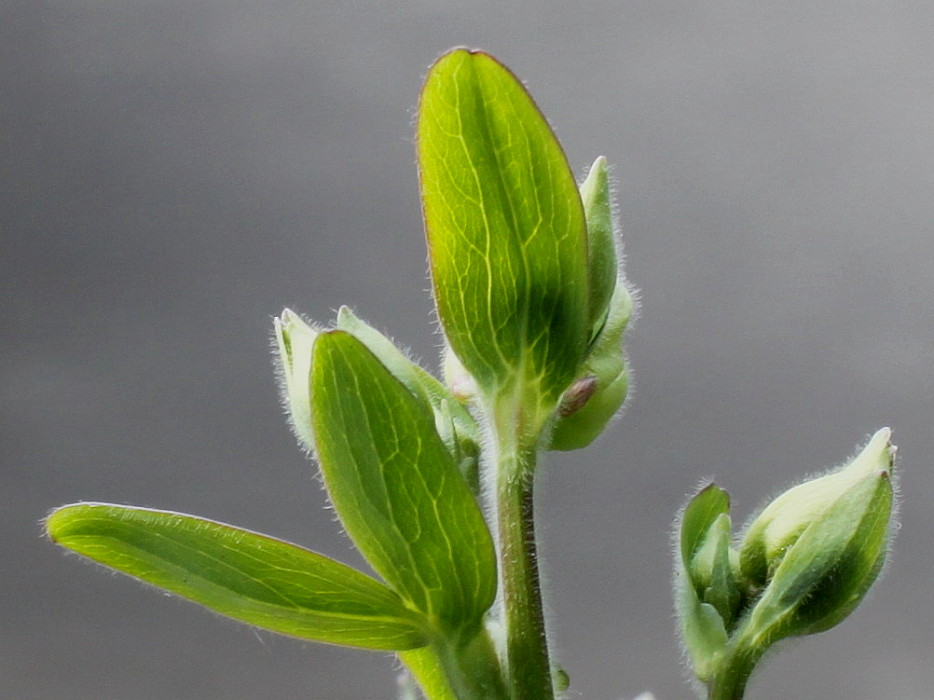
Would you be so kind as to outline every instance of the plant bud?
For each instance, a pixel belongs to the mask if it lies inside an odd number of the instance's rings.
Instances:
[[[725,629],[729,632],[738,614],[741,597],[740,591],[736,583],[736,574],[738,570],[738,555],[731,547],[732,531],[731,520],[728,514],[722,512],[713,522],[706,533],[690,564],[690,577],[700,600],[714,607],[722,619]]]
[[[609,314],[590,354],[584,364],[580,375],[562,397],[552,435],[550,449],[566,451],[585,447],[598,437],[622,406],[627,395],[629,386],[628,367],[622,343],[623,335],[630,319],[633,307],[632,297],[621,281],[616,288],[610,306]]]
[[[892,469],[895,449],[890,443],[890,429],[884,428],[876,433],[864,449],[844,468],[790,489],[774,500],[750,525],[741,545],[741,566],[744,578],[754,586],[765,586],[752,610],[742,635],[748,645],[767,645],[784,637],[811,634],[826,630],[840,622],[856,608],[878,576],[888,547],[893,506]]]
[[[457,357],[449,345],[445,344],[442,354],[442,375],[446,385],[454,398],[463,403],[467,403],[476,398],[478,394],[478,388],[476,382]]]
[[[699,680],[706,681],[711,678],[725,652],[728,641],[727,623],[719,608],[707,599],[709,591],[718,586],[717,581],[733,577],[729,554],[722,556],[723,542],[729,550],[729,495],[714,484],[710,484],[692,497],[680,515],[676,532],[678,548],[674,580],[676,610],[683,643],[695,674]],[[727,530],[725,536],[722,530],[725,523]]]
[[[744,576],[755,585],[764,585],[777,568],[786,554],[808,527],[813,525],[841,499],[852,498],[852,488],[867,480],[876,483],[888,480],[895,452],[889,441],[891,432],[887,427],[877,431],[862,451],[845,467],[791,488],[773,500],[747,528],[741,547],[741,563]]]
[[[587,227],[588,253],[588,263],[590,275],[590,290],[591,326],[595,337],[603,326],[618,282],[619,268],[617,249],[617,240],[605,157],[601,156],[594,161],[587,177],[579,188]]]
[[[303,447],[311,452],[314,448],[314,439],[312,429],[310,403],[310,376],[313,344],[321,330],[306,323],[300,316],[289,309],[285,309],[279,318],[274,319],[275,336],[277,344],[283,399],[289,413],[292,428]]]

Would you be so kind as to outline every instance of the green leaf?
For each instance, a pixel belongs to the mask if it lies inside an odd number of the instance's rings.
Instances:
[[[377,572],[414,607],[451,628],[477,622],[492,603],[496,588],[496,565],[492,539],[481,512],[447,447],[438,435],[430,406],[419,400],[355,337],[341,330],[320,334],[315,345],[312,375],[312,411],[317,451],[325,483],[339,517],[352,539]]]
[[[46,520],[47,533],[56,543],[100,563],[181,596],[234,619],[283,634],[321,642],[380,650],[408,650],[426,645],[422,616],[406,608],[399,596],[380,583],[343,564],[293,544],[217,522],[178,513],[105,504],[81,503],[56,509]]]
[[[704,542],[710,529],[719,516],[729,513],[730,502],[728,493],[714,484],[709,484],[694,496],[686,507],[682,515],[680,525],[680,553],[683,566],[689,567],[692,559]]]
[[[601,156],[595,160],[587,177],[580,187],[580,193],[585,214],[588,238],[588,254],[591,279],[591,321],[594,335],[599,332],[604,323],[620,274],[612,208],[612,201],[609,184],[605,157]]]
[[[725,652],[728,639],[725,622],[717,608],[701,599],[704,590],[699,590],[692,572],[692,561],[702,547],[715,523],[729,511],[729,495],[714,484],[710,484],[693,497],[682,513],[678,529],[680,546],[675,569],[675,603],[683,642],[689,654],[694,672],[699,680],[706,681],[715,673],[719,662]]]
[[[701,599],[706,603],[713,605],[721,617],[726,628],[730,630],[737,613],[741,598],[741,593],[737,584],[732,561],[738,557],[731,547],[732,533],[730,517],[725,512],[716,518],[708,530],[705,540],[694,556],[690,566],[691,576],[696,588],[702,588]]]
[[[418,153],[423,210],[438,314],[451,347],[487,397],[509,389],[516,383],[532,390],[543,407],[551,409],[576,376],[590,337],[590,289],[586,228],[582,204],[571,169],[551,129],[522,85],[508,70],[487,54],[459,49],[445,55],[431,68],[421,95],[418,117]]]
[[[446,386],[417,364],[412,361],[387,337],[355,315],[348,307],[342,306],[337,313],[336,328],[349,332],[364,344],[390,372],[418,398],[428,403],[434,412],[436,428],[475,493],[477,489],[480,433],[479,426],[466,408],[451,393]]]

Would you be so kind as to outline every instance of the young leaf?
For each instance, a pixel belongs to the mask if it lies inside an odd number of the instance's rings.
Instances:
[[[588,252],[591,281],[591,321],[594,334],[598,333],[603,324],[617,284],[621,284],[617,250],[616,234],[614,227],[611,196],[605,157],[601,156],[595,160],[587,177],[580,187],[580,191],[588,234]]]
[[[436,428],[468,482],[474,484],[477,480],[479,454],[480,428],[465,406],[453,396],[446,386],[417,364],[412,361],[388,338],[358,317],[347,306],[342,306],[337,313],[336,328],[349,332],[364,344],[390,372],[418,398],[430,404],[434,412]],[[479,487],[471,487],[475,494]]]
[[[451,347],[488,397],[514,385],[532,386],[543,405],[554,404],[576,376],[590,337],[590,287],[585,217],[576,184],[562,149],[529,94],[509,71],[488,54],[459,49],[445,55],[431,68],[421,95],[418,117],[418,154],[423,208],[435,297],[440,319]]]
[[[278,351],[277,358],[280,371],[281,389],[289,414],[291,425],[301,445],[307,450],[313,450],[313,440],[310,411],[310,377],[312,346],[321,329],[308,324],[297,314],[289,309],[284,309],[280,317],[274,320],[274,331]]]
[[[447,448],[438,435],[430,406],[419,400],[355,337],[341,330],[322,333],[315,344],[312,374],[312,412],[317,451],[326,486],[337,512],[349,535],[377,572],[414,607],[452,628],[477,622],[492,603],[496,587],[496,565],[492,539],[479,508]]]
[[[703,543],[709,530],[720,515],[729,514],[730,502],[728,493],[714,484],[710,484],[694,496],[683,511],[680,522],[680,552],[683,565],[688,568],[692,559]]]
[[[708,680],[716,670],[718,661],[726,649],[728,638],[725,622],[715,606],[702,600],[703,590],[699,590],[692,572],[692,561],[703,545],[715,523],[729,511],[729,495],[714,484],[710,484],[693,497],[682,513],[678,527],[679,549],[675,570],[675,601],[682,639],[691,660],[691,664],[697,678],[702,681]]]
[[[352,568],[299,546],[224,524],[179,513],[95,503],[81,503],[58,508],[46,520],[47,535],[56,543],[102,564],[200,604],[233,619],[295,637],[334,644],[381,650],[408,650],[425,646],[424,621],[387,587]]]

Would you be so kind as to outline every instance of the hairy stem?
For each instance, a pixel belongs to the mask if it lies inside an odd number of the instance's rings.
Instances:
[[[494,413],[494,424],[496,455],[496,508],[503,615],[506,631],[506,653],[509,682],[514,700],[548,700],[554,697],[547,641],[534,527],[533,478],[537,454],[537,434],[529,438],[522,429],[521,412],[504,410],[501,404]]]
[[[743,700],[748,683],[756,664],[762,656],[762,651],[750,651],[740,640],[720,663],[720,667],[709,684],[708,691],[708,700]]]

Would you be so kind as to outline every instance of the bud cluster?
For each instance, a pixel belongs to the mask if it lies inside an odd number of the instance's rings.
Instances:
[[[756,664],[769,647],[781,639],[818,633],[837,625],[857,607],[878,576],[888,548],[894,504],[892,476],[895,448],[890,442],[891,430],[883,427],[851,462],[842,468],[789,489],[766,506],[735,543],[732,535],[728,494],[712,483],[693,497],[681,515],[679,530],[680,553],[676,576],[677,607],[683,640],[696,678],[710,687],[710,699],[739,697]]]

